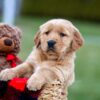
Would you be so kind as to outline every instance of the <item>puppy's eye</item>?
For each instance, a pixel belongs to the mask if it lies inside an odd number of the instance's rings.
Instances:
[[[46,35],[50,34],[49,33],[49,31],[45,32]]]
[[[62,37],[66,36],[66,34],[61,32],[60,35]]]

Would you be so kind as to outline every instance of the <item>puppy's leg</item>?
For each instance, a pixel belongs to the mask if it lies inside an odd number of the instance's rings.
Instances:
[[[57,78],[56,73],[55,75],[54,71],[51,70],[46,68],[41,68],[35,72],[30,78],[27,83],[27,88],[30,90],[37,91],[35,90],[40,90],[44,84],[45,84]]]
[[[19,77],[24,74],[33,70],[31,69],[33,68],[30,64],[26,63],[22,63],[24,64],[21,64],[17,66],[14,68],[6,69],[2,71],[1,70],[0,76],[0,80],[2,80],[6,81],[10,80],[15,77]]]

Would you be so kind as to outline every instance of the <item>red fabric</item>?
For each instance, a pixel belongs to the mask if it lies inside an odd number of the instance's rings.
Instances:
[[[16,96],[18,98],[19,95],[21,95],[21,92],[25,93],[33,98],[38,98],[38,97],[40,94],[41,90],[35,92],[33,91],[28,91],[30,90],[26,89],[26,85],[28,78],[15,78],[13,79],[9,81],[8,80],[8,84],[7,95],[6,93],[4,97],[3,99],[2,99],[0,99],[1,100],[7,100],[5,99],[4,99],[5,98],[8,98],[8,100],[15,100]],[[8,54],[6,57],[6,59],[9,63],[10,62],[12,68],[17,66],[16,62],[20,60],[16,57],[16,56],[12,54]],[[12,94],[12,96],[8,96],[11,94]],[[32,100],[36,100],[38,99],[34,99]],[[15,94],[15,96],[13,95]],[[13,93],[14,91],[14,94]]]
[[[23,100],[21,99],[26,100],[39,100],[37,99],[40,94],[41,90],[37,91],[33,92],[35,91],[29,91],[26,87],[26,85],[28,78],[15,78],[11,80],[6,83],[5,86],[1,87],[0,88],[1,89],[0,94],[3,94],[0,96],[0,100]],[[10,62],[12,68],[17,66],[17,63],[19,60],[16,56],[12,54],[8,54],[6,57],[6,59],[9,63]],[[1,82],[0,87],[2,85],[2,81],[0,81]],[[6,89],[4,88],[7,87]],[[3,84],[4,86],[4,83]],[[4,90],[6,91],[3,91]]]
[[[13,54],[8,54],[6,58],[6,60],[10,62],[11,63],[11,67],[16,67],[17,64],[16,63],[19,59]]]
[[[16,89],[22,91],[26,90],[25,89],[26,83],[28,79],[29,78],[15,78],[10,81],[9,82],[9,86],[11,86]]]
[[[14,88],[21,91],[24,91],[26,83],[28,79],[29,78],[15,78],[11,80],[11,82],[10,80],[8,84]],[[19,60],[14,54],[8,54],[6,58],[6,60],[10,62],[12,68],[17,66],[16,62]]]

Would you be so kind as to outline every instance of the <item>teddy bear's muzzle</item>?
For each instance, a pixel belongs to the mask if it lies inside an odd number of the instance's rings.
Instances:
[[[15,46],[14,42],[11,38],[7,37],[4,37],[0,38],[0,52],[4,52],[7,53],[13,51]]]
[[[11,46],[13,44],[12,40],[8,39],[6,39],[5,38],[4,43],[6,46]]]

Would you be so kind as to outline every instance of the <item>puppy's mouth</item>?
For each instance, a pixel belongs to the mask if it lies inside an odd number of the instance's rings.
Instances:
[[[53,48],[49,48],[48,47],[47,52],[54,52],[55,53],[56,52],[54,47]]]

